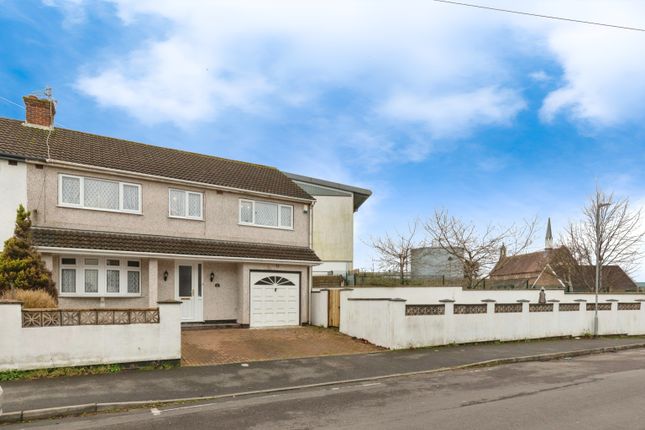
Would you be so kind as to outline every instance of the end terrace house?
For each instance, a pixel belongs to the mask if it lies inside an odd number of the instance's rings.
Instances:
[[[59,305],[66,308],[117,307],[149,307],[161,300],[181,300],[183,322],[228,321],[253,327],[295,325],[308,321],[312,267],[321,263],[312,248],[312,209],[315,199],[276,168],[192,153],[54,127],[55,104],[51,100],[26,96],[26,121],[0,118],[0,190],[3,200],[0,212],[0,234],[3,240],[11,236],[16,208],[22,202],[32,213],[34,242],[54,276],[60,297]]]

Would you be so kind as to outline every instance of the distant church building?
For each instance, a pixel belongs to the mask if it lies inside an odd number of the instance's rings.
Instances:
[[[501,247],[499,261],[490,273],[487,283],[487,287],[540,288],[564,288],[568,291],[583,292],[593,291],[595,283],[595,266],[577,265],[566,246],[554,247],[551,223],[550,217],[547,224],[544,250],[530,253],[507,256],[505,246]],[[636,291],[638,287],[622,268],[614,265],[603,266],[601,274],[603,291]]]
[[[490,283],[502,286],[513,286],[517,288],[567,287],[566,285],[551,265],[551,264],[561,252],[569,252],[563,247],[554,249],[551,222],[550,218],[548,219],[544,250],[530,253],[507,256],[505,246],[501,247],[499,261],[493,269],[489,277]]]

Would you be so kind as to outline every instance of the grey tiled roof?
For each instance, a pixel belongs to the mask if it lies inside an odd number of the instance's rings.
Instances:
[[[312,200],[314,199],[299,187],[282,172],[276,168],[150,145],[55,127],[49,136],[50,156],[53,160],[157,176],[212,185],[271,194],[281,196]],[[0,118],[0,155],[30,159],[43,160],[47,158],[46,140],[49,131],[33,127],[24,126],[21,121],[4,118]]]
[[[242,242],[182,238],[163,236],[115,233],[66,229],[61,229],[33,227],[33,239],[36,246],[41,247],[111,251],[120,251],[158,254],[215,257],[312,262],[319,262],[320,260],[312,249],[305,247],[270,245]]]

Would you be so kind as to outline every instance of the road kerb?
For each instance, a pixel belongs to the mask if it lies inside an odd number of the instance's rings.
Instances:
[[[15,412],[8,412],[1,414],[0,415],[0,424],[19,422],[22,420],[22,411],[19,411]]]
[[[98,403],[9,412],[0,415],[0,423],[4,424],[41,419],[58,418],[89,413],[107,412],[119,410],[127,410],[147,407],[215,400],[229,399],[256,395],[269,394],[338,385],[343,385],[420,375],[424,375],[449,371],[470,369],[518,363],[553,360],[635,349],[645,348],[645,343],[634,344],[552,353],[494,359],[454,366],[418,371],[404,372],[353,379],[339,380],[317,383],[250,391],[208,396],[153,400],[120,402]]]
[[[25,421],[50,418],[52,417],[76,415],[79,415],[87,413],[95,413],[97,410],[97,406],[94,402],[90,404],[74,405],[70,406],[47,408],[22,411],[22,420]]]

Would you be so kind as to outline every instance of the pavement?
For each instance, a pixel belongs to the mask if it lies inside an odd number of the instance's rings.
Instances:
[[[92,405],[118,403],[122,408],[124,402],[156,403],[167,400],[208,398],[264,392],[274,392],[354,381],[375,379],[419,372],[430,372],[471,365],[494,364],[527,360],[542,360],[619,348],[645,347],[645,337],[591,338],[488,344],[479,344],[400,351],[390,351],[359,355],[322,357],[197,367],[184,367],[166,370],[140,371],[127,371],[113,374],[2,382],[4,391],[3,404],[5,414],[18,411],[32,411],[47,408],[62,408],[77,405]],[[99,410],[108,409],[118,405],[103,405]],[[32,417],[48,416],[37,411]]]
[[[346,355],[381,351],[382,349],[371,344],[342,334],[335,330],[324,329],[310,326],[301,327],[266,329],[227,329],[183,330],[182,335],[182,366],[198,366],[285,359],[323,356],[330,355]]]
[[[223,399],[195,404],[176,405],[122,412],[65,418],[12,425],[8,429],[63,429],[70,430],[99,429],[131,430],[170,428],[179,430],[222,429],[357,429],[374,430],[399,428],[414,429],[466,429],[475,428],[479,430],[540,429],[576,430],[582,428],[605,429],[631,429],[644,428],[645,416],[642,400],[645,395],[645,349],[587,356],[558,361],[521,363],[502,366],[398,377],[376,381],[301,389],[285,392]]]

